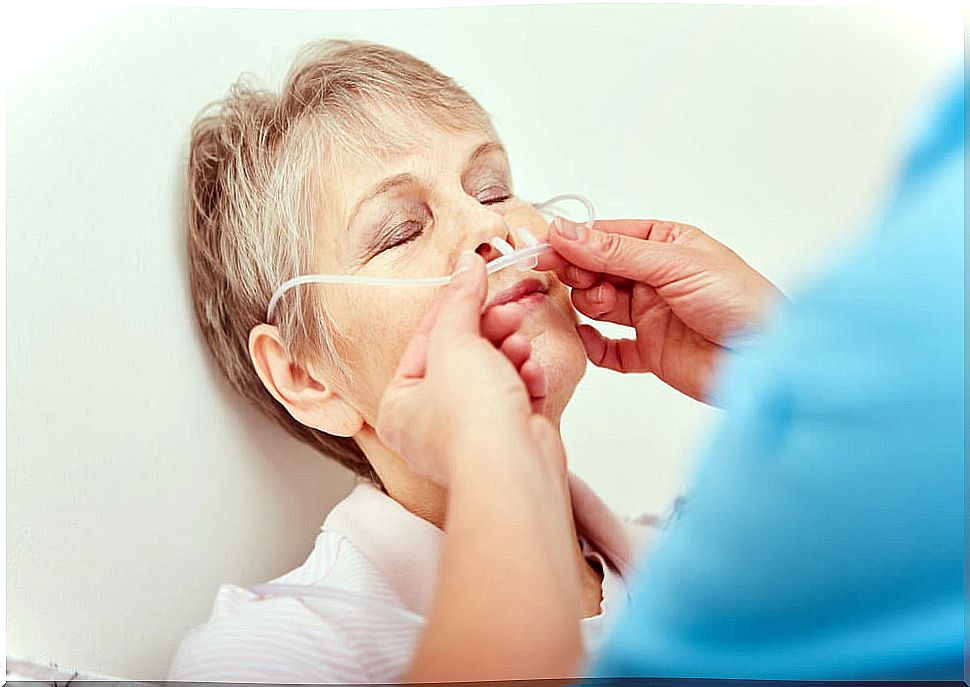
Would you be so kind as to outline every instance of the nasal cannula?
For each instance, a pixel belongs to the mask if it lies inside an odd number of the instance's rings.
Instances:
[[[280,299],[287,290],[306,284],[316,283],[349,284],[392,287],[401,286],[439,286],[449,283],[453,275],[423,278],[385,278],[356,275],[323,274],[310,274],[294,277],[284,282],[277,288],[268,304],[266,322],[272,322],[275,309]],[[491,274],[515,265],[522,271],[535,268],[539,255],[552,249],[550,244],[538,241],[529,231],[523,228],[512,230],[523,247],[515,249],[506,241],[499,237],[494,237],[489,243],[503,255],[486,263],[486,272]],[[587,214],[586,226],[591,228],[594,220],[594,211],[591,201],[577,194],[562,194],[533,205],[538,211],[566,200],[575,200],[585,207]]]

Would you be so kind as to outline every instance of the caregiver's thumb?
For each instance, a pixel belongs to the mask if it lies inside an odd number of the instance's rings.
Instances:
[[[481,331],[481,311],[487,292],[487,277],[484,261],[481,256],[472,251],[465,251],[460,257],[451,281],[445,288],[440,300],[436,317],[437,323],[431,334],[431,346],[448,345],[458,338],[471,334],[477,338]]]

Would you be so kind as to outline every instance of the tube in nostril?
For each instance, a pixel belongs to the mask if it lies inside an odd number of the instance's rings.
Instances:
[[[506,241],[498,237],[495,237],[490,240],[490,244],[499,252],[503,255],[508,255],[514,252],[514,248]]]
[[[533,246],[538,245],[539,242],[533,234],[523,227],[513,230],[513,232],[520,243],[526,246]]]
[[[526,229],[521,227],[513,230],[519,243],[523,246],[535,246],[539,244],[538,239]],[[536,267],[538,263],[538,257],[534,257],[526,261],[517,264],[518,271],[528,271]]]

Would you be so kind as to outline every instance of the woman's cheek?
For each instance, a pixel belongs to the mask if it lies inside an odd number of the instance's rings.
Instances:
[[[370,309],[369,316],[374,324],[368,349],[374,352],[376,358],[373,362],[379,370],[378,376],[381,390],[390,382],[406,349],[425,314],[432,304],[433,299],[413,293],[409,294],[402,288],[394,297],[380,300]]]
[[[548,294],[549,298],[556,304],[557,308],[573,326],[580,323],[579,314],[571,300],[570,293],[566,286],[553,275],[550,284]]]

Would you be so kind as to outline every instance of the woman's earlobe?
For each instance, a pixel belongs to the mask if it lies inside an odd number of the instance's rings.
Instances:
[[[333,392],[327,392],[328,397],[311,412],[298,414],[291,409],[291,414],[300,422],[331,435],[343,437],[352,437],[358,434],[365,424],[363,416],[340,396]]]
[[[348,437],[353,436],[359,432],[364,423],[363,416],[334,389],[314,377],[304,368],[290,359],[287,354],[277,327],[267,324],[258,324],[250,331],[249,342],[250,357],[255,370],[269,393],[300,423],[332,435]]]

